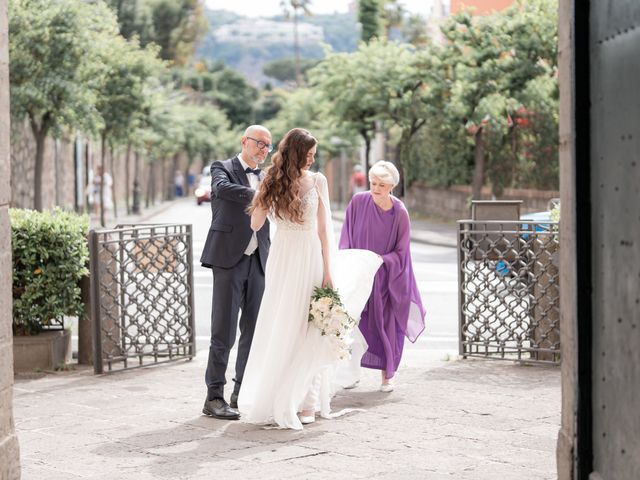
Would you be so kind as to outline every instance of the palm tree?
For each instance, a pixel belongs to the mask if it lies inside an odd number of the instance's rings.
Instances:
[[[294,34],[295,73],[296,85],[300,86],[301,84],[300,53],[298,31],[298,22],[299,10],[302,15],[310,16],[312,13],[309,8],[311,4],[311,0],[281,0],[280,5],[284,12],[284,15],[286,19],[293,18]]]

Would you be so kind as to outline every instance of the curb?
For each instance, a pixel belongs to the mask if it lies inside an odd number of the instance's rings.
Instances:
[[[457,245],[454,240],[450,241],[435,239],[425,238],[424,235],[431,235],[430,231],[421,231],[423,230],[417,232],[412,230],[411,237],[411,241],[417,243],[448,248],[456,249]],[[341,225],[344,221],[344,216],[340,213],[332,213],[332,217],[334,221],[340,222]]]

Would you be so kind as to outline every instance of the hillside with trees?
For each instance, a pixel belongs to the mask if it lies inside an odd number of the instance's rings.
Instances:
[[[231,68],[243,74],[253,85],[263,85],[267,83],[280,85],[281,79],[266,76],[263,72],[263,67],[273,61],[293,59],[295,54],[293,42],[269,43],[257,42],[248,44],[244,39],[221,41],[216,39],[216,32],[220,27],[236,23],[247,18],[224,10],[206,10],[205,15],[209,25],[209,31],[203,39],[195,55],[212,62],[221,61]],[[346,14],[310,15],[299,18],[300,24],[307,24],[322,27],[323,39],[312,43],[301,43],[300,48],[300,58],[308,60],[318,60],[324,57],[323,43],[330,46],[334,52],[351,52],[356,50],[359,39],[359,31],[355,14]],[[269,18],[268,20],[286,25],[288,29],[293,29],[292,22],[282,14]]]

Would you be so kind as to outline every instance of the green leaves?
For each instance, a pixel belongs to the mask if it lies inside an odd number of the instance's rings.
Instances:
[[[433,92],[430,98],[426,131],[418,139],[423,148],[412,152],[411,164],[417,164],[421,160],[426,168],[420,170],[421,179],[432,184],[468,183],[474,160],[474,136],[481,127],[486,160],[483,174],[497,196],[507,187],[556,188],[558,183],[557,166],[558,123],[557,50],[557,2],[550,0],[527,0],[497,14],[476,18],[464,13],[450,18],[441,28],[448,42],[444,47],[429,47],[440,60],[427,80]]]
[[[61,320],[63,316],[80,316],[83,312],[83,304],[81,300],[79,282],[82,277],[89,274],[87,267],[89,255],[86,237],[88,232],[89,219],[85,216],[81,216],[58,209],[43,213],[30,210],[9,209],[12,237],[13,283],[13,305],[14,333],[35,334],[54,320]]]
[[[128,140],[133,132],[133,127],[140,122],[149,102],[148,90],[150,77],[156,77],[162,74],[166,64],[158,59],[158,48],[151,46],[141,50],[135,39],[127,42],[122,36],[116,36],[101,50],[101,59],[103,67],[103,73],[100,89],[100,94],[95,105],[102,121],[101,131],[110,142]]]
[[[94,108],[103,71],[99,56],[106,38],[117,34],[117,26],[114,15],[101,3],[89,3],[78,0],[16,0],[11,2],[9,14],[9,31],[11,106],[14,117],[20,118],[27,115],[42,129],[48,130],[53,127],[66,126],[92,129],[101,121]]]

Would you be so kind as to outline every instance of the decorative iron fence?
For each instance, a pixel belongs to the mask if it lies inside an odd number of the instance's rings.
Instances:
[[[529,362],[558,364],[560,360],[559,289],[559,241],[558,222],[459,220],[458,225],[459,308],[459,353],[465,358],[469,356],[517,360]]]
[[[91,287],[92,329],[95,373],[109,372],[185,358],[192,358],[195,354],[195,337],[192,258],[192,225],[168,224],[149,224],[145,225],[120,225],[110,230],[93,230],[89,232]]]

